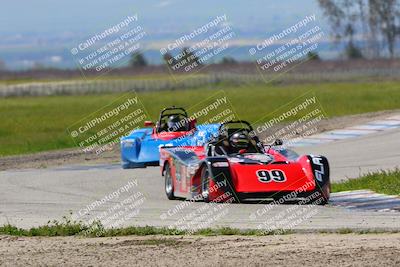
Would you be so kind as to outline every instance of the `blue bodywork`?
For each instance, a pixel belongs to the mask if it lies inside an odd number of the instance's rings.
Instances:
[[[178,138],[168,140],[156,139],[153,136],[153,128],[143,128],[132,131],[129,135],[121,138],[121,154],[122,166],[124,169],[135,168],[142,168],[148,166],[154,166],[159,165],[159,146],[200,146],[205,144],[213,137],[218,135],[218,131],[220,124],[204,124],[202,125],[197,125],[196,130],[191,133]]]

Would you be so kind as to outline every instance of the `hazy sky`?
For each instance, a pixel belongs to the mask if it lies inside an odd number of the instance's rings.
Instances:
[[[149,32],[185,32],[215,16],[226,13],[236,29],[257,29],[269,31],[277,30],[308,14],[315,13],[319,16],[320,12],[316,0],[279,0],[254,0],[250,1],[224,0],[220,1],[212,0],[193,1],[181,0],[149,0],[143,1],[111,0],[1,0],[0,17],[0,33],[14,34],[21,33],[49,34],[68,32],[90,33],[100,30],[130,14],[138,14],[141,21]]]
[[[158,50],[165,43],[180,37],[205,24],[216,17],[226,14],[228,22],[235,33],[234,44],[240,46],[253,44],[296,23],[308,15],[316,14],[317,23],[325,32],[329,31],[316,0],[251,0],[247,1],[229,0],[136,0],[0,0],[0,59],[6,62],[7,66],[14,69],[29,67],[36,62],[46,65],[53,64],[60,64],[64,66],[74,66],[70,53],[70,49],[82,41],[124,20],[127,16],[138,15],[138,24],[146,31],[145,48],[149,50],[156,50],[155,54],[147,54],[149,61],[155,63],[161,60]],[[247,50],[232,55],[240,59],[248,57]]]

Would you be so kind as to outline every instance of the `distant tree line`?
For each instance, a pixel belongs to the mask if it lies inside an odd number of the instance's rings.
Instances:
[[[166,65],[173,69],[173,67],[177,65],[181,70],[185,66],[195,63],[198,67],[202,65],[200,58],[188,48],[184,47],[180,52],[181,56],[180,57],[174,56],[168,52],[163,55],[163,60]],[[133,68],[142,67],[150,65],[144,56],[143,52],[139,51],[132,54],[129,62],[129,66]],[[227,56],[221,59],[218,63],[221,64],[236,64],[237,62],[233,57]]]
[[[389,55],[392,59],[395,55],[396,42],[400,34],[400,0],[317,0],[324,13],[329,20],[332,30],[332,34],[336,42],[342,41],[346,44],[345,51],[346,55],[350,58],[358,58],[366,56],[373,58]],[[356,42],[357,39],[364,42]]]
[[[129,63],[130,66],[134,68],[137,67],[143,67],[148,65],[148,63],[143,54],[141,51],[137,51],[139,52],[134,52],[131,56]]]

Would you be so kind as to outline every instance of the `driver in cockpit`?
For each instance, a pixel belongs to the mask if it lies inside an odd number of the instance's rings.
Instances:
[[[228,138],[226,138],[221,141],[216,142],[211,149],[214,150],[210,153],[217,155],[227,155],[241,153],[239,154],[248,153],[254,153],[258,152],[256,141],[252,139],[249,135],[247,131],[241,131],[233,134]]]
[[[172,115],[170,116],[169,116],[166,123],[165,122],[160,125],[160,132],[162,131],[171,132],[186,131],[187,129],[187,122],[183,119],[179,118],[181,117],[177,115]]]

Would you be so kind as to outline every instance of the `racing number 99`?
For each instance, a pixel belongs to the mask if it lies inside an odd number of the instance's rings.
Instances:
[[[257,176],[260,182],[267,183],[272,181],[272,180],[276,182],[282,182],[286,181],[286,177],[284,173],[280,170],[258,170],[257,172]]]

